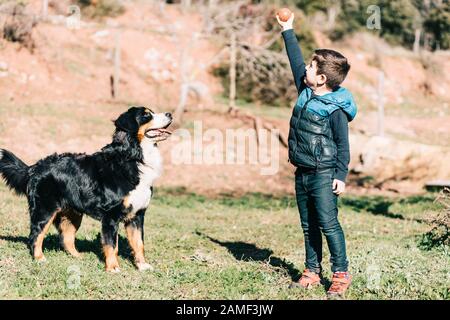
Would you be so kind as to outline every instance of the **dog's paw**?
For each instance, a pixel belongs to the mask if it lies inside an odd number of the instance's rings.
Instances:
[[[45,256],[43,255],[39,255],[41,256],[35,257],[35,261],[39,263],[45,263],[47,260]]]
[[[139,271],[145,271],[147,270],[152,271],[154,270],[153,266],[150,265],[150,264],[143,262],[145,263],[137,263],[136,265]]]
[[[112,268],[107,269],[105,270],[109,273],[119,273],[121,271],[119,267],[117,266]]]
[[[82,255],[77,251],[70,251],[66,250],[66,253],[71,256],[75,258],[80,259],[82,258]]]

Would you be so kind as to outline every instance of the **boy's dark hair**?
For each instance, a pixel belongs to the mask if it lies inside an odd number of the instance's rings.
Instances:
[[[337,87],[343,82],[347,75],[350,68],[347,59],[343,55],[336,51],[328,49],[316,49],[312,57],[312,61],[316,61],[317,67],[317,74],[324,74],[327,78],[326,84],[328,88],[333,90]]]

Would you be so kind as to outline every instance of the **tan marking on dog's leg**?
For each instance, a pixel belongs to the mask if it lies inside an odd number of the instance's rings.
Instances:
[[[141,236],[141,232],[134,226],[130,225],[126,227],[126,231],[128,240],[134,256],[135,262],[145,262],[144,253],[144,248]]]
[[[116,244],[116,248],[114,248],[110,245],[105,245],[104,243],[103,247],[103,251],[105,256],[106,270],[107,272],[111,272],[115,273],[120,272],[116,251],[118,246]]]
[[[127,237],[133,254],[135,263],[137,267],[140,271],[148,270],[149,269],[153,269],[152,266],[145,261],[144,250],[144,244],[142,240],[142,236],[141,231],[132,225],[129,225],[125,227],[126,229]]]
[[[119,236],[117,232],[116,240],[116,244],[114,253],[115,253],[117,259],[118,255],[118,238]]]
[[[46,260],[44,255],[43,254],[42,247],[43,241],[48,230],[56,216],[58,212],[55,212],[45,226],[42,231],[38,236],[34,244],[34,251],[33,249],[34,254],[33,255],[35,260],[40,261],[44,261]]]
[[[71,210],[65,210],[59,214],[55,222],[57,228],[60,234],[60,240],[61,244],[66,251],[70,254],[75,257],[80,257],[80,254],[77,250],[75,246],[75,235],[81,224],[82,219],[82,215],[75,212]]]

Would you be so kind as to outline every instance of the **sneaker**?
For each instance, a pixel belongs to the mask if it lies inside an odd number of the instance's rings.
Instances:
[[[305,269],[302,274],[300,279],[298,281],[294,282],[291,283],[290,288],[296,287],[300,287],[306,289],[310,289],[314,286],[321,284],[321,274],[316,273],[308,269]]]
[[[351,275],[347,272],[335,272],[333,275],[332,280],[332,284],[328,290],[327,295],[328,299],[336,299],[343,298],[345,293],[349,287],[351,283],[352,279]]]

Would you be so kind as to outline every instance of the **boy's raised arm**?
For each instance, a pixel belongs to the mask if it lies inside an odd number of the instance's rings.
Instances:
[[[282,34],[286,47],[288,57],[290,62],[291,68],[294,78],[295,84],[299,93],[305,89],[306,85],[303,80],[306,74],[305,62],[293,28],[294,13],[292,13],[290,18],[285,22],[281,21],[277,14],[277,19],[279,23],[283,28]]]

